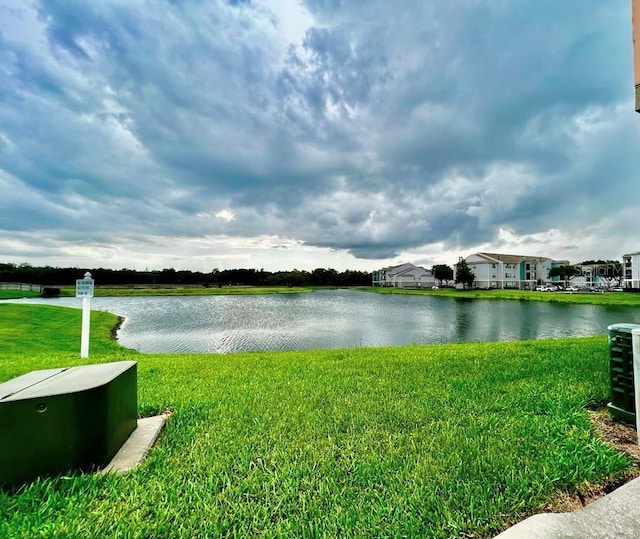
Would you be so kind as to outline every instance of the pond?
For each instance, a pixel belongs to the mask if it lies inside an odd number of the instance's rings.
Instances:
[[[608,325],[621,322],[640,323],[640,309],[631,307],[563,304],[531,301],[472,300],[424,296],[385,295],[347,290],[329,290],[312,293],[262,295],[214,296],[97,297],[92,300],[92,309],[107,310],[126,318],[117,335],[122,345],[147,353],[270,351],[350,347],[367,347],[471,341],[506,341],[605,334]],[[82,300],[74,298],[18,300],[24,302],[81,307]]]

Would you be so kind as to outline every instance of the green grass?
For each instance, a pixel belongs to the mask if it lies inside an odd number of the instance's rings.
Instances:
[[[389,287],[358,287],[357,290],[373,292],[384,294],[419,295],[473,299],[494,299],[511,300],[555,302],[577,304],[613,305],[628,306],[640,306],[640,294],[620,292],[590,293],[544,292],[517,290],[502,290],[498,289],[488,290],[460,290],[449,288],[442,288],[434,290],[428,289],[424,290]]]
[[[54,362],[60,356],[64,361],[80,350],[80,335],[82,311],[77,309],[57,307],[45,305],[35,306],[7,303],[0,303],[0,341],[2,349],[0,356],[0,373],[4,374],[3,369],[7,358],[20,358],[19,362],[14,360],[8,362],[22,371],[21,363],[28,364],[33,357],[36,363],[42,360],[42,355],[49,355]],[[113,338],[113,328],[119,323],[116,315],[102,311],[91,311],[91,352],[100,355],[119,355],[135,353],[119,345]]]
[[[0,300],[7,299],[14,299],[25,298],[38,297],[41,295],[39,292],[24,290],[12,290],[0,289]]]
[[[217,287],[191,286],[180,286],[182,285],[168,286],[160,285],[154,286],[150,285],[108,286],[95,286],[95,296],[131,296],[164,295],[177,295],[181,296],[194,295],[245,295],[268,294],[284,294],[313,292],[319,287],[282,287],[274,286],[270,287],[232,286]],[[75,287],[69,286],[63,286],[61,289],[61,296],[75,296]]]
[[[202,537],[490,537],[519,517],[542,508],[556,492],[624,473],[631,463],[598,440],[590,428],[586,407],[604,404],[608,395],[608,351],[605,337],[529,342],[482,343],[270,353],[215,355],[143,355],[117,347],[109,339],[115,316],[93,312],[91,361],[137,360],[139,371],[139,406],[141,414],[150,415],[170,407],[174,412],[157,444],[143,465],[124,476],[71,475],[37,480],[14,493],[0,492],[0,537],[22,538],[41,537],[187,538]],[[35,369],[79,364],[79,311],[50,307],[0,304],[1,343],[0,382]]]
[[[355,290],[387,294],[414,295],[423,295],[471,299],[491,299],[556,302],[578,304],[614,305],[625,306],[640,306],[640,294],[618,292],[594,293],[534,292],[519,290],[461,290],[446,288],[434,290],[429,289],[423,290],[388,287],[351,287]],[[133,285],[120,287],[104,286],[95,286],[95,296],[139,296],[162,295],[245,295],[268,294],[309,293],[320,289],[334,288],[332,287],[261,287],[239,286],[210,287],[196,286],[170,286]],[[76,288],[69,286],[61,288],[61,296],[74,296]]]

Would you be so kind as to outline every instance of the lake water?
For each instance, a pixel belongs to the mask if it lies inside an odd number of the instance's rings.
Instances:
[[[126,318],[118,334],[119,340],[124,346],[148,353],[265,351],[439,343],[465,341],[504,341],[604,334],[608,325],[621,322],[640,323],[640,308],[563,304],[529,301],[469,300],[425,296],[385,295],[344,290],[330,290],[301,294],[226,296],[93,297],[91,309],[106,310]],[[80,307],[83,300],[74,298],[18,300],[24,302]]]

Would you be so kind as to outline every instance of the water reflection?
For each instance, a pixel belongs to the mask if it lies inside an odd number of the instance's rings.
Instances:
[[[127,318],[118,335],[124,346],[151,353],[202,352],[227,352],[257,350],[284,350],[439,343],[443,342],[515,340],[605,334],[607,325],[620,322],[640,323],[640,308],[560,304],[528,301],[473,300],[418,296],[381,295],[343,290],[334,290],[307,294],[248,296],[131,297],[93,298],[92,308],[111,311]],[[21,302],[42,303],[80,307],[82,302],[74,298],[20,300]]]

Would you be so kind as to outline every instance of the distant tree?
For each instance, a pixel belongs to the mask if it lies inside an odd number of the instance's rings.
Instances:
[[[475,279],[475,274],[471,270],[464,259],[461,256],[455,266],[455,283],[458,284],[462,283],[464,288],[471,287]]]
[[[581,262],[581,266],[586,266],[590,268],[591,275],[598,276],[600,281],[604,283],[607,287],[620,286],[623,278],[622,264],[615,260],[589,260]]]
[[[159,272],[159,277],[157,281],[162,284],[175,284],[178,282],[176,278],[177,273],[175,269],[171,268],[165,268]]]
[[[366,286],[370,284],[372,276],[369,272],[350,270],[346,270],[338,275],[338,279],[335,284],[338,286]]]
[[[440,264],[432,266],[432,271],[434,278],[438,280],[440,285],[442,285],[444,281],[450,281],[454,279],[454,270],[449,266],[445,264]]]
[[[577,276],[582,274],[582,271],[580,267],[573,265],[561,265],[552,267],[547,274],[550,278],[554,277],[558,277],[563,280],[566,286],[567,282]]]
[[[310,284],[316,286],[325,286],[336,285],[338,278],[338,272],[334,269],[315,268],[311,273],[310,278]]]
[[[607,287],[621,286],[623,277],[622,264],[617,262],[614,264],[605,264],[596,268],[596,274]]]
[[[25,264],[4,263],[0,262],[0,282],[27,282],[46,285],[55,285],[74,284],[75,280],[82,277],[86,271],[90,271],[96,282],[102,285],[110,285],[181,284],[219,286],[234,284],[253,286],[275,285],[286,286],[302,286],[314,284],[321,284],[327,286],[366,286],[371,283],[371,274],[367,272],[349,270],[339,273],[333,269],[318,268],[312,272],[296,270],[275,272],[242,268],[221,270],[214,268],[208,273],[186,270],[176,270],[172,268],[138,271],[125,268],[117,270],[101,268],[56,268],[48,266],[41,267]]]

